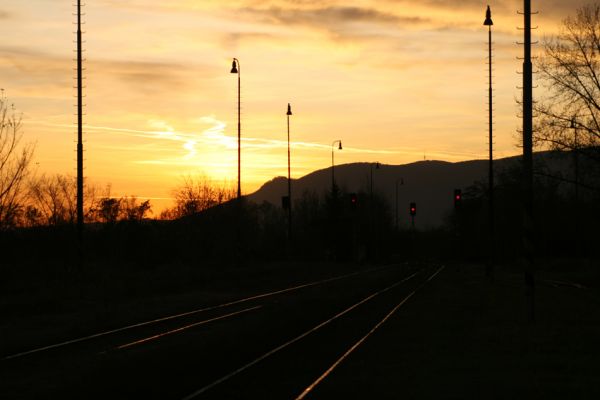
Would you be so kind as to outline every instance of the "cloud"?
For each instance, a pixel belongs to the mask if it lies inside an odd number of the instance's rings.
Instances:
[[[20,76],[27,76],[27,85],[33,86],[38,85],[48,85],[58,87],[71,87],[70,75],[65,74],[65,71],[71,72],[71,62],[68,58],[50,54],[43,51],[25,48],[25,47],[20,48],[9,46],[0,46],[0,71],[7,75],[15,72]]]
[[[331,7],[307,9],[274,7],[266,8],[243,7],[238,11],[243,15],[254,18],[258,18],[264,22],[286,25],[292,24],[297,25],[305,25],[324,28],[331,29],[338,24],[345,24],[357,22],[361,22],[379,24],[415,24],[426,22],[426,20],[418,17],[403,17],[371,8],[347,7]]]
[[[3,10],[0,10],[0,19],[5,20],[3,19],[8,19],[12,16],[9,13]]]
[[[237,18],[242,18],[247,22],[274,27],[283,27],[297,35],[298,27],[324,33],[332,40],[336,42],[347,42],[370,41],[394,37],[400,31],[410,27],[422,26],[428,23],[428,19],[415,16],[403,16],[374,8],[368,8],[344,6],[298,7],[285,6],[255,7],[241,7],[237,9],[228,9]],[[280,32],[281,38],[287,36]]]
[[[179,63],[174,63],[158,61],[130,61],[93,59],[85,61],[86,76],[99,75],[106,77],[112,77],[127,85],[145,93],[168,89],[179,89],[185,87],[192,68],[196,71],[207,69],[200,66],[185,66]],[[37,83],[46,82],[59,86],[65,86],[70,87],[73,74],[72,69],[74,67],[73,60],[67,56],[49,54],[43,51],[23,48],[0,46],[0,68],[11,67],[26,75],[29,80]]]
[[[146,92],[150,92],[167,88],[176,89],[185,86],[184,70],[188,69],[177,63],[156,62],[142,61],[132,61],[105,60],[94,62],[96,68],[100,69],[103,73],[114,76],[124,83]]]
[[[522,11],[523,5],[523,1],[519,0],[491,0],[486,3],[479,0],[463,0],[459,1],[453,0],[386,0],[391,4],[401,4],[399,3],[410,4],[455,10],[464,10],[468,9],[473,10],[484,10],[486,5],[489,4],[493,11],[506,12],[514,13],[518,11]],[[565,15],[574,14],[576,9],[586,4],[593,3],[589,0],[548,0],[543,2],[534,2],[532,11],[539,11],[541,15],[546,15],[563,18]]]

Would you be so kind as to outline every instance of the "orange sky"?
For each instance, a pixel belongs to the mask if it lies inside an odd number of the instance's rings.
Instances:
[[[112,184],[112,194],[154,198],[155,210],[167,204],[173,190],[186,175],[205,175],[219,181],[237,181],[237,79],[230,72],[232,56],[240,59],[242,86],[242,191],[248,194],[273,177],[287,174],[286,105],[292,103],[292,176],[296,179],[316,169],[330,167],[331,142],[341,138],[345,148],[336,154],[336,164],[363,161],[401,164],[426,158],[453,161],[487,157],[487,29],[482,25],[487,2],[444,0],[373,0],[351,1],[323,0],[227,0],[93,0],[85,7],[86,89],[85,144],[86,178],[97,184]],[[74,42],[72,1],[48,0],[6,0],[0,6],[0,86],[24,117],[25,140],[37,142],[36,156],[39,172],[75,174]],[[517,154],[517,105],[521,49],[517,44],[522,17],[516,14],[522,1],[489,1],[493,11],[495,52],[495,145],[497,158]],[[533,1],[533,8],[541,11],[534,19],[538,38],[557,32],[561,20],[586,1]]]

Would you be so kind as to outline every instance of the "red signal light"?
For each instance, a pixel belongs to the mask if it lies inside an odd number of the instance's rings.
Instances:
[[[410,214],[411,216],[415,216],[416,214],[416,203],[412,202],[411,204],[410,202],[410,209],[409,207]]]
[[[357,202],[357,194],[355,193],[351,193],[350,196],[350,202],[352,206],[356,206]]]
[[[459,207],[462,199],[462,194],[461,189],[455,189],[454,192],[454,207],[457,208]]]

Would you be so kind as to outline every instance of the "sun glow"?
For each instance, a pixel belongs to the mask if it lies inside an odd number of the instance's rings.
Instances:
[[[336,154],[336,163],[379,161],[396,165],[432,157],[452,161],[486,157],[486,31],[482,25],[485,9],[470,2],[366,0],[349,4],[340,0],[314,2],[264,1],[208,1],[106,0],[86,5],[86,46],[85,171],[90,180],[112,184],[114,193],[167,199],[181,176],[204,174],[216,180],[237,181],[237,78],[229,73],[233,56],[241,61],[241,139],[242,191],[248,194],[275,176],[287,176],[286,104],[291,103],[295,113],[291,119],[292,174],[294,178],[330,165],[331,140],[342,138],[345,149]],[[7,95],[24,114],[25,140],[37,142],[36,159],[44,173],[74,173],[72,61],[72,12],[71,5],[42,0],[35,2],[12,2],[10,11],[0,5],[0,35],[20,45],[0,47],[0,72]],[[491,2],[495,25],[495,152],[498,157],[516,154],[518,74],[519,30],[518,2]],[[545,4],[537,36],[555,32],[560,20],[583,1]]]

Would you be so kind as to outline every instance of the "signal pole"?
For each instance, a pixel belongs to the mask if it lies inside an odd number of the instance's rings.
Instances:
[[[495,239],[494,232],[494,184],[493,161],[493,106],[492,71],[492,33],[491,28],[493,24],[491,17],[491,11],[488,4],[486,12],[486,17],[484,22],[484,26],[488,26],[488,57],[489,77],[488,100],[489,132],[489,171],[488,182],[489,186],[488,193],[488,202],[489,246],[489,258],[486,270],[486,275],[489,280],[493,280],[494,256]]]
[[[82,136],[83,114],[83,87],[82,66],[83,62],[82,53],[81,9],[81,0],[77,0],[77,89],[77,111],[78,115],[77,120],[78,125],[77,140],[77,226],[78,248],[78,261],[80,269],[83,265],[83,231],[84,225],[83,200],[83,140]]]
[[[524,214],[523,217],[523,254],[526,262],[524,274],[526,292],[527,314],[529,322],[533,322],[535,318],[535,300],[534,248],[533,190],[533,145],[532,141],[533,127],[533,114],[532,110],[533,106],[532,93],[533,89],[532,74],[531,47],[531,0],[524,0],[524,48],[523,71],[523,96],[522,100],[523,110],[523,183]]]

